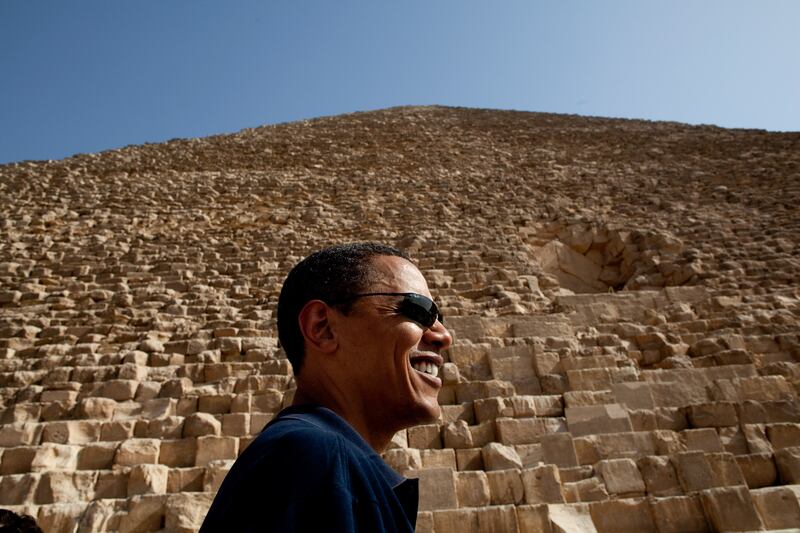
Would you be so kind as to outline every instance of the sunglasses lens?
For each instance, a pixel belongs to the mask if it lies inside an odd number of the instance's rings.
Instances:
[[[424,296],[416,294],[407,294],[404,298],[401,304],[400,312],[410,319],[427,328],[432,327],[438,318],[442,318],[435,303],[430,299]]]

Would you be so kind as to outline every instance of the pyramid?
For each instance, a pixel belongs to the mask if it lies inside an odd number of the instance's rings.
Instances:
[[[383,456],[398,472],[421,480],[418,532],[630,532],[749,531],[800,527],[800,134],[524,112],[435,107],[403,107],[244,130],[236,134],[137,146],[55,160],[0,165],[0,506],[34,516],[45,531],[196,531],[230,465],[278,410],[290,403],[295,385],[290,366],[277,340],[275,309],[281,284],[291,266],[312,251],[335,242],[380,241],[407,250],[424,274],[456,341],[444,356],[441,420],[398,433]]]

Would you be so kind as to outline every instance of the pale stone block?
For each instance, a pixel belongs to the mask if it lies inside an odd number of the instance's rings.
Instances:
[[[512,468],[522,468],[522,462],[515,448],[498,443],[489,443],[481,449],[483,462],[487,470],[502,470]]]
[[[115,400],[118,402],[130,400],[134,399],[136,391],[139,385],[138,380],[128,379],[112,379],[102,384],[96,393],[96,396],[108,398]]]
[[[521,470],[521,476],[524,488],[525,498],[525,502],[529,504],[550,503],[562,503],[565,501],[558,469],[555,465],[545,465]]]
[[[770,530],[775,529],[781,529],[800,528],[800,503],[794,491],[787,487],[770,487],[751,491],[750,493],[757,510],[766,528]]]
[[[450,405],[442,405],[441,407],[443,424],[449,424],[461,420],[469,424],[476,424],[476,419],[474,409],[472,403],[467,402],[462,404]]]
[[[448,509],[456,508],[458,505],[454,472],[448,468],[435,468],[433,469],[417,471],[413,473],[419,478],[419,491],[420,495],[419,499],[421,511]]]
[[[193,438],[186,438],[188,439],[166,440],[161,441],[158,459],[158,463],[171,467],[187,467],[194,466],[197,453],[197,441]]]
[[[177,439],[182,437],[184,425],[184,418],[176,416],[168,416],[153,420],[148,420],[146,430],[141,437],[165,439]]]
[[[526,468],[538,465],[545,462],[541,444],[521,444],[513,446],[522,461],[522,466]]]
[[[434,531],[437,533],[482,533],[478,519],[476,509],[468,508],[462,509],[437,510],[433,511]]]
[[[435,533],[434,524],[433,512],[429,511],[425,511],[423,512],[418,512],[417,517],[415,529],[415,533]]]
[[[24,473],[30,472],[32,462],[38,451],[38,447],[19,446],[21,447],[7,448],[2,451],[2,457],[0,463],[0,475],[6,475]]]
[[[122,441],[133,437],[136,420],[118,420],[116,421],[106,422],[101,425],[99,441]]]
[[[118,465],[127,466],[146,463],[158,463],[159,452],[160,448],[160,441],[156,439],[134,438],[122,442],[117,449],[114,462]]]
[[[571,434],[566,432],[561,432],[544,435],[541,438],[542,451],[544,456],[544,461],[548,463],[555,464],[560,467],[571,467],[578,466],[577,455]]]
[[[250,417],[249,413],[228,413],[221,416],[222,428],[222,434],[225,436],[231,436],[240,437],[250,435]]]
[[[491,505],[516,504],[522,503],[525,492],[519,470],[513,469],[503,470],[487,472],[486,474],[490,489],[491,501]]]
[[[100,471],[98,473],[94,488],[94,499],[128,498],[128,482],[130,474],[130,467],[117,467],[111,471]]]
[[[87,504],[81,503],[56,503],[58,504],[44,505],[39,508],[37,519],[37,525],[44,531],[51,533],[72,533],[76,531],[78,521],[85,510]]]
[[[213,415],[206,412],[197,412],[185,417],[183,427],[183,437],[196,437],[210,435],[219,437],[222,433],[222,423]]]
[[[173,468],[169,469],[166,489],[168,493],[191,492],[201,492],[203,489],[203,485],[205,473],[205,467],[192,467],[190,468]]]
[[[213,460],[205,468],[205,474],[203,480],[203,492],[208,492],[213,493],[217,492],[223,481],[233,464],[235,460]]]
[[[474,447],[480,447],[496,441],[495,429],[495,425],[494,421],[488,421],[475,425],[469,426],[472,445]]]
[[[522,418],[518,419],[508,418],[499,418],[495,420],[497,435],[501,443],[506,444],[527,444],[538,443],[541,436],[566,430],[564,420],[560,418]]]
[[[482,449],[478,448],[471,448],[469,449],[459,449],[455,450],[456,454],[456,460],[459,471],[480,470],[484,470],[483,455]]]
[[[102,499],[90,502],[80,519],[78,526],[78,533],[88,533],[98,531],[119,531],[121,518],[127,513],[128,503],[125,499]]]
[[[238,439],[235,437],[202,436],[197,438],[197,446],[195,462],[195,466],[203,466],[214,460],[219,460],[236,459],[238,455]]]
[[[713,427],[738,426],[738,418],[734,403],[730,402],[713,402],[711,403],[694,404],[687,407],[687,416],[692,427],[697,428]]]
[[[756,510],[749,492],[747,488],[743,486],[723,487],[705,490],[700,493],[700,497],[706,516],[715,531],[755,531],[763,529],[764,525]]]
[[[760,424],[743,424],[742,429],[746,439],[749,452],[752,454],[761,453],[772,453],[772,448],[771,444],[767,438],[765,426]]]
[[[168,467],[163,465],[149,464],[132,465],[128,480],[128,495],[131,496],[139,494],[166,494],[168,473]]]
[[[668,457],[660,456],[647,456],[641,458],[636,462],[644,481],[648,495],[659,497],[682,495],[682,491],[673,465]]]
[[[116,401],[110,398],[90,397],[79,401],[76,409],[79,418],[112,420],[117,405]]]
[[[77,472],[49,472],[42,474],[36,492],[35,499],[36,503],[42,504],[82,501],[88,501],[94,498],[94,486],[99,472],[93,471],[79,471]]]
[[[35,472],[41,472],[61,470],[66,470],[73,471],[77,468],[79,447],[75,446],[49,443],[45,443],[38,447],[30,466],[30,471]]]
[[[420,450],[411,448],[396,448],[385,451],[382,455],[383,459],[394,469],[402,475],[404,475],[411,470],[417,470],[422,468],[422,459]]]
[[[609,499],[609,495],[603,482],[597,476],[568,483],[562,483],[562,490],[566,503],[601,501]]]
[[[37,474],[24,473],[26,474],[6,475],[0,477],[0,505],[22,505],[33,501],[42,474]]]
[[[518,530],[517,517],[514,505],[504,505],[500,506],[489,507],[476,510],[478,521],[479,530],[483,532],[495,531],[500,532],[515,532]]]
[[[441,427],[435,424],[429,424],[411,427],[407,429],[409,447],[420,449],[442,449]]]
[[[548,505],[548,511],[553,533],[597,533],[597,530],[592,521],[589,504],[576,503],[574,504],[552,504]]]
[[[569,431],[574,437],[593,434],[628,432],[632,431],[632,426],[627,413],[623,407],[618,404],[610,404],[608,405],[600,405],[580,407],[569,407],[565,409],[566,420]]]
[[[767,453],[734,456],[737,462],[748,487],[748,488],[753,489],[770,486],[776,484],[778,477],[778,471],[772,454]]]
[[[455,478],[458,507],[483,507],[490,504],[491,496],[487,474],[482,471],[469,471],[465,472],[455,472]]]
[[[462,420],[458,420],[448,424],[443,427],[442,434],[445,448],[460,449],[473,447],[472,436],[466,421]]]
[[[800,484],[800,446],[786,448],[776,451],[774,455],[782,483],[789,484]]]
[[[600,461],[595,467],[598,473],[602,478],[609,493],[615,495],[626,497],[638,495],[644,495],[646,488],[645,484],[635,462],[631,459],[611,459]]]
[[[142,407],[141,418],[148,420],[153,420],[165,417],[175,416],[177,411],[177,401],[172,398],[154,398],[145,400]]]
[[[766,434],[774,450],[790,447],[800,446],[800,424],[792,423],[782,423],[780,424],[771,424],[766,426]]]
[[[95,421],[83,420],[75,421],[60,421],[48,422],[43,425],[41,442],[50,442],[58,444],[84,444],[98,441],[102,424]]]
[[[599,533],[638,533],[657,530],[651,512],[650,506],[647,499],[640,499],[610,500],[590,503],[590,512],[594,525]]]
[[[32,445],[38,445],[41,438],[43,425],[33,422],[15,422],[10,424],[0,425],[0,447],[10,447]]]
[[[538,505],[522,505],[516,506],[517,522],[519,533],[552,533],[549,517],[548,508],[547,504],[540,504]]]
[[[165,506],[167,498],[165,495],[142,495],[129,498],[129,503],[128,512],[121,517],[119,525],[119,533],[142,533],[160,530],[163,522],[166,509]]]
[[[215,494],[207,493],[190,493],[188,494],[178,494],[170,495],[167,500],[165,518],[165,530],[183,533],[184,532],[193,532],[199,529],[210,507]]]
[[[451,449],[443,449],[439,450],[423,449],[424,450],[419,450],[422,463],[422,468],[429,468],[444,467],[456,470],[457,466],[456,460],[455,451]]]
[[[686,430],[681,433],[685,446],[688,451],[702,451],[712,453],[719,452],[723,452],[724,448],[721,440],[716,430],[712,428],[705,428],[703,429]]]
[[[680,496],[650,499],[650,503],[654,521],[659,533],[710,533],[712,530],[706,519],[699,497],[695,495],[689,496]]]

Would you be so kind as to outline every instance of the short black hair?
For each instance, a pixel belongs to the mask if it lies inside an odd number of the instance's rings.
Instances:
[[[34,518],[25,514],[19,515],[8,509],[0,509],[0,533],[42,533],[42,529],[37,524]]]
[[[374,270],[371,264],[373,258],[379,256],[396,256],[411,261],[407,254],[391,246],[370,242],[331,246],[313,253],[297,264],[289,273],[282,287],[278,303],[277,323],[279,339],[296,375],[300,372],[305,354],[304,339],[299,327],[298,318],[300,312],[310,300],[320,300],[330,305],[336,305],[346,314],[349,310],[347,303],[353,295],[364,292],[373,280]]]

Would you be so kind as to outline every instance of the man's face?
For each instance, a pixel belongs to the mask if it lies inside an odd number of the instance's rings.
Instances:
[[[349,315],[340,317],[340,348],[343,354],[343,377],[353,393],[352,402],[363,402],[359,407],[374,420],[383,421],[389,426],[405,427],[437,419],[440,413],[437,397],[442,384],[440,377],[431,374],[431,366],[437,367],[433,374],[442,367],[440,352],[450,346],[453,338],[439,321],[427,328],[398,313],[397,308],[403,296],[370,296],[355,300]],[[407,260],[393,256],[379,256],[372,259],[374,282],[362,292],[411,292],[431,297],[426,281],[417,268]]]

